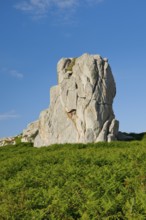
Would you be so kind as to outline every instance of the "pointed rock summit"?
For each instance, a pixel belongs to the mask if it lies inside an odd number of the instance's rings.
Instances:
[[[115,117],[112,107],[113,102],[116,92],[116,87],[110,66],[106,58],[103,59],[100,55],[94,55],[84,54],[77,58],[63,58],[59,61],[57,66],[58,78],[58,85],[51,88],[50,93],[50,104],[49,108],[41,112],[39,119],[35,122],[31,123],[23,132],[22,142],[33,142],[35,147],[46,146],[57,143],[83,143],[105,141],[112,141],[117,139],[119,124]]]

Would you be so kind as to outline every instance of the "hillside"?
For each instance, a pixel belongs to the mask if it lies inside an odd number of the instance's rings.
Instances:
[[[91,144],[86,145],[82,144],[78,144],[54,145],[37,149],[30,144],[24,144],[20,143],[15,146],[8,146],[0,148],[0,165],[1,169],[0,174],[1,178],[0,185],[1,189],[0,196],[1,203],[0,210],[0,219],[7,220],[19,220],[21,219],[30,220],[34,219],[39,220],[65,220],[80,219],[84,220],[113,219],[122,219],[141,220],[146,219],[146,134],[134,135],[139,140],[128,142],[118,142]]]

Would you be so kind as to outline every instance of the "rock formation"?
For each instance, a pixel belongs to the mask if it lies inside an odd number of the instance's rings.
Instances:
[[[58,85],[51,88],[50,93],[50,107],[42,112],[41,113],[38,121],[31,123],[24,131],[22,141],[26,142],[29,141],[33,142],[36,147],[46,146],[57,143],[82,143],[106,141],[112,141],[117,139],[119,123],[115,118],[112,106],[116,91],[115,83],[108,60],[105,57],[104,59],[99,55],[94,55],[84,54],[77,58],[63,58],[59,61],[57,66],[58,78]]]
[[[0,138],[0,147],[6,146],[9,145],[13,145],[17,144],[18,139],[21,139],[21,135],[16,136],[10,137]]]

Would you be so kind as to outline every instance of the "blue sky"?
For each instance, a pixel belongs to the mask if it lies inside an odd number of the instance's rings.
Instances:
[[[104,57],[108,57],[115,79],[117,87],[117,94],[114,103],[114,110],[116,117],[120,122],[120,130],[128,132],[139,132],[146,131],[146,66],[146,0],[1,0],[0,3],[0,137],[7,136],[12,136],[21,133],[27,124],[37,119],[41,111],[49,106],[49,93],[50,87],[57,84],[57,80],[56,65],[60,58],[65,57],[76,57],[81,55],[86,52],[93,54],[99,54]]]

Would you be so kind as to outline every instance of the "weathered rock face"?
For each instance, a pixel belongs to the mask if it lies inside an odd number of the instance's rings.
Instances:
[[[31,139],[36,147],[45,146],[56,143],[83,143],[105,141],[111,141],[116,140],[118,132],[119,124],[115,118],[112,106],[114,97],[116,93],[116,88],[114,79],[107,59],[97,55],[84,54],[80,57],[76,58],[64,58],[59,61],[57,66],[58,78],[58,85],[51,88],[50,95],[50,106],[46,111],[41,112],[39,120],[28,127],[23,134],[26,141]]]

